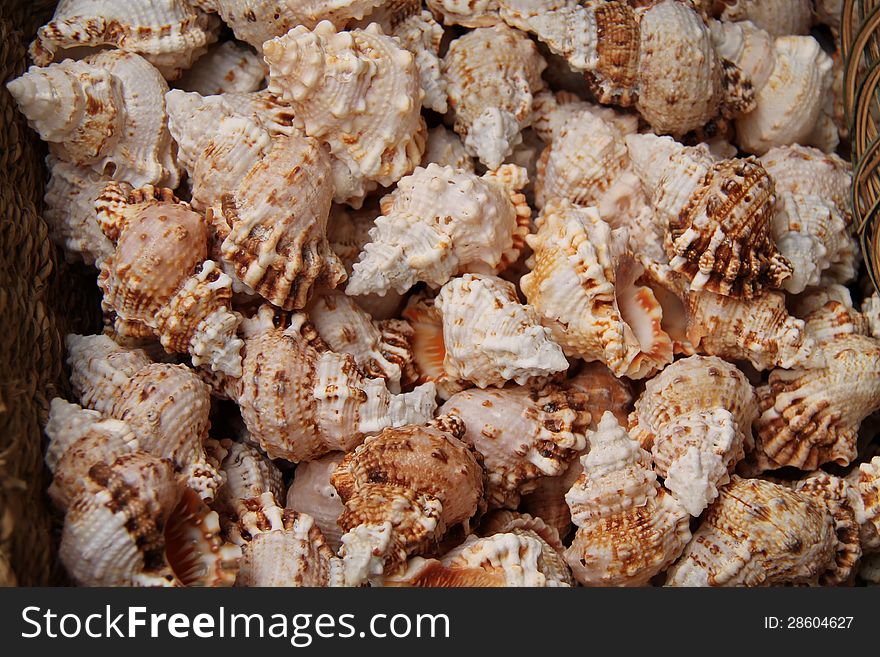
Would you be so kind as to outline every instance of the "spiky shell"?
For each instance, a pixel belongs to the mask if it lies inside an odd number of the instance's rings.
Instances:
[[[847,466],[856,456],[856,439],[859,426],[863,419],[880,408],[880,386],[877,379],[880,374],[880,341],[862,335],[842,335],[820,344],[824,357],[824,364],[809,365],[790,370],[777,369],[771,372],[768,385],[759,389],[762,414],[756,421],[757,445],[768,469],[791,465],[806,470],[813,470],[822,464],[832,462]]]
[[[391,288],[402,294],[418,281],[424,281],[433,287],[440,287],[454,275],[468,272],[495,274],[517,259],[522,246],[530,211],[523,196],[517,192],[526,185],[524,170],[510,164],[481,176],[430,163],[426,168],[419,168],[399,182],[396,189],[382,200],[382,212],[370,232],[371,242],[365,246],[359,261],[355,263],[346,291],[350,295],[373,293],[383,294]]]
[[[650,289],[636,284],[642,270],[628,251],[626,229],[611,229],[594,208],[579,208],[566,201],[555,201],[546,207],[538,221],[538,232],[526,239],[534,253],[529,263],[530,273],[522,277],[520,285],[530,305],[534,306],[556,342],[561,345],[567,355],[604,363],[618,376],[643,379],[672,361],[672,342],[660,327],[662,311]]]
[[[466,149],[490,169],[498,168],[521,138],[520,131],[531,122],[532,97],[543,85],[540,75],[546,65],[533,43],[523,34],[503,24],[487,28],[478,28],[453,41],[443,60],[443,72],[448,84],[449,104],[455,116],[454,130],[461,136]]]
[[[206,46],[216,40],[220,21],[199,11],[184,0],[134,0],[124,3],[117,3],[110,0],[63,0],[57,4],[52,21],[37,30],[37,36],[30,47],[30,55],[36,64],[44,66],[55,60],[65,59],[69,52],[80,53],[83,47],[92,51],[108,45],[123,51],[140,54],[158,68],[167,79],[174,79],[206,50]]]
[[[7,87],[32,126],[50,146],[53,154],[60,159],[139,186],[149,184],[177,186],[180,177],[171,137],[166,125],[167,120],[164,99],[169,86],[148,62],[138,55],[113,49],[92,55],[81,61],[68,60],[42,68],[32,67],[23,75],[8,83]]]
[[[345,452],[333,452],[316,460],[300,463],[297,467],[292,484],[287,492],[286,508],[311,516],[319,527],[328,545],[335,553],[341,545],[342,528],[338,524],[337,520],[344,510],[344,506],[337,491],[330,482],[331,475],[344,457]]]
[[[345,194],[337,183],[337,199],[359,204],[369,190],[379,185],[389,186],[411,172],[421,160],[425,145],[426,127],[420,114],[422,93],[413,55],[374,24],[363,30],[338,33],[331,23],[323,20],[312,32],[302,25],[264,45],[265,54],[270,70],[269,90],[292,105],[297,120],[309,136],[327,144],[331,153],[348,171],[351,180]]]
[[[816,580],[827,568],[834,556],[834,534],[832,518],[812,497],[780,485],[757,479],[744,479],[734,476],[731,483],[720,491],[719,499],[711,506],[680,559],[668,572],[667,586],[759,586],[763,585],[808,583]]]

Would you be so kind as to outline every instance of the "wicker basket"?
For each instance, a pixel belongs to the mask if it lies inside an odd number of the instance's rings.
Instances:
[[[27,67],[26,48],[37,27],[46,21],[56,3],[31,0],[0,0],[0,83],[0,172],[0,314],[3,339],[0,343],[0,585],[43,585],[63,582],[53,554],[52,521],[45,499],[46,477],[42,455],[43,441],[41,428],[48,412],[48,400],[64,390],[62,335],[70,330],[93,331],[100,319],[95,293],[94,272],[67,266],[48,238],[46,224],[39,214],[43,193],[43,147],[20,115],[4,83],[23,72]]]

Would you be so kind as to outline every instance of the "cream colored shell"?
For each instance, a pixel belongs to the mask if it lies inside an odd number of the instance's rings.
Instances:
[[[301,463],[297,465],[293,481],[287,492],[286,508],[311,516],[319,527],[328,545],[336,553],[341,545],[342,530],[337,521],[344,509],[342,500],[330,481],[331,476],[346,453],[340,451],[328,454],[316,460]]]
[[[175,83],[176,88],[205,95],[254,92],[263,87],[268,70],[261,57],[247,46],[235,41],[226,41],[211,46]]]
[[[750,21],[758,27],[776,36],[809,34],[813,19],[813,2],[809,0],[734,0],[714,4],[721,6],[715,13],[722,21]]]

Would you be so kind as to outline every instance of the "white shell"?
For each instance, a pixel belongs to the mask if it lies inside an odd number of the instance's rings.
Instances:
[[[212,46],[207,53],[198,59],[175,83],[174,87],[190,92],[196,92],[203,95],[211,95],[238,92],[242,93],[258,91],[263,85],[269,71],[261,57],[247,46],[235,41],[227,41]]]

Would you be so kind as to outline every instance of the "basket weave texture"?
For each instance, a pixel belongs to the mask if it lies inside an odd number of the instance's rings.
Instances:
[[[17,110],[4,84],[27,68],[26,48],[37,28],[50,17],[55,2],[28,0],[0,0],[0,205],[0,394],[0,585],[46,585],[60,582],[53,550],[53,523],[45,498],[46,474],[43,462],[43,429],[50,398],[65,391],[62,336],[70,330],[86,330],[95,323],[94,273],[67,266],[48,237],[46,225],[40,215],[45,176],[43,147]]]

